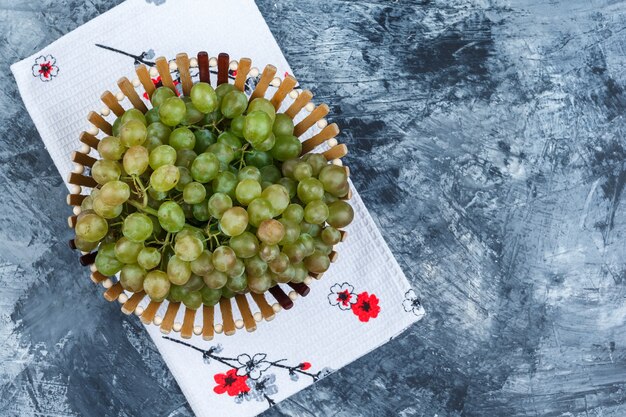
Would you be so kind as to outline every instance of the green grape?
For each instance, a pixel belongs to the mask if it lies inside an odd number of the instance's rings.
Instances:
[[[292,135],[284,135],[282,136],[277,136],[274,147],[272,148],[271,153],[274,159],[281,161],[285,161],[289,159],[295,158],[299,156],[302,150],[302,145],[298,138]]]
[[[342,167],[331,164],[328,164],[320,170],[319,176],[318,178],[323,185],[324,190],[336,196],[338,196],[344,185],[347,181],[347,174],[344,168]]]
[[[323,201],[328,205],[338,200],[338,198],[333,195],[329,193],[325,192],[324,194]]]
[[[198,291],[205,286],[202,276],[192,273],[191,277],[190,278],[184,286],[187,290],[192,291]]]
[[[206,189],[201,183],[197,182],[191,182],[185,186],[183,192],[183,200],[188,204],[198,204],[204,201],[206,197]]]
[[[278,183],[287,189],[290,199],[294,198],[296,196],[297,192],[297,182],[289,178],[283,177],[279,179]]]
[[[111,160],[102,159],[96,161],[93,165],[91,169],[91,175],[97,183],[102,185],[108,182],[118,180],[121,174],[121,169],[118,163]]]
[[[290,243],[294,243],[298,238],[301,232],[299,224],[281,217],[278,221],[283,224],[285,231],[284,238],[278,243],[281,245],[289,244]]]
[[[153,151],[157,146],[163,145],[163,142],[157,138],[153,136],[148,135],[145,142],[141,145],[147,149],[149,153]]]
[[[295,268],[291,265],[289,265],[284,271],[280,272],[276,272],[273,274],[273,278],[276,282],[281,283],[287,283],[292,281],[295,276],[296,270],[295,272]]]
[[[211,152],[217,157],[219,161],[225,164],[229,164],[235,157],[235,152],[232,147],[223,143],[218,142],[211,145],[207,148],[207,152]]]
[[[159,105],[159,115],[162,123],[168,126],[174,127],[182,122],[185,117],[186,113],[186,107],[185,102],[181,99],[177,97],[171,97],[164,100],[162,104]]]
[[[225,131],[219,135],[216,141],[230,147],[236,153],[242,146],[241,140],[235,135],[229,131]],[[234,156],[237,157],[237,155]]]
[[[268,137],[260,143],[254,146],[255,149],[261,151],[269,151],[274,147],[276,140],[274,133],[270,133]]]
[[[218,102],[218,106],[219,108],[221,104],[224,97],[230,92],[235,90],[234,84],[224,83],[216,87],[215,91],[217,98]]]
[[[297,192],[298,197],[303,203],[307,204],[314,200],[321,200],[324,195],[324,191],[322,183],[318,180],[314,178],[308,178],[298,183]]]
[[[285,210],[281,216],[286,219],[294,222],[299,223],[303,220],[304,216],[304,211],[303,207],[298,204],[290,204]]]
[[[308,271],[305,266],[303,262],[299,262],[301,263],[292,264],[293,267],[295,272],[294,276],[291,280],[291,282],[296,283],[300,283],[304,282],[308,275]]]
[[[99,153],[103,159],[113,161],[117,161],[121,159],[124,152],[125,148],[121,141],[118,137],[112,136],[107,136],[101,140],[98,144],[97,149]]]
[[[147,135],[148,139],[152,137],[157,139],[163,144],[167,142],[171,133],[171,128],[167,126],[160,122],[155,122],[148,125],[147,130]]]
[[[162,166],[169,165],[174,165],[176,161],[177,157],[177,153],[175,149],[168,145],[160,145],[155,148],[150,152],[149,157],[149,163],[150,167],[154,170]]]
[[[304,264],[309,271],[315,273],[323,273],[328,269],[330,265],[330,261],[328,256],[324,254],[317,250],[315,250],[313,254],[308,256],[304,260]]]
[[[112,241],[111,243],[101,244],[97,253],[95,261],[95,265],[97,270],[104,275],[108,276],[112,276],[121,270],[124,264],[118,260],[115,256],[114,249],[115,245]]]
[[[327,227],[323,229],[320,236],[323,242],[329,245],[334,245],[340,242],[341,240],[341,233],[335,228],[331,226],[327,226]]]
[[[313,176],[317,177],[321,171],[321,169],[328,165],[326,158],[322,155],[317,153],[308,153],[303,159],[311,165],[313,169]]]
[[[232,199],[226,194],[217,192],[211,196],[208,202],[208,209],[211,216],[217,219],[221,219],[224,212],[232,207]]]
[[[202,303],[207,306],[212,306],[216,305],[219,301],[222,295],[220,289],[213,289],[206,286],[200,290],[202,297]]]
[[[216,110],[205,115],[204,119],[198,124],[202,125],[211,125],[216,126],[223,118],[223,116],[218,108]]]
[[[170,282],[177,285],[183,285],[187,283],[191,276],[191,270],[190,263],[186,261],[181,260],[176,254],[169,259],[167,266],[167,276]]]
[[[184,225],[186,226],[177,234],[175,238],[175,242],[176,242],[181,238],[185,236],[191,235],[196,237],[202,241],[206,238],[202,230],[188,225]],[[205,246],[203,243],[203,247]]]
[[[237,177],[234,173],[227,171],[223,172],[220,172],[217,176],[212,182],[212,188],[215,193],[223,193],[229,195],[231,198],[235,196],[235,190],[238,183]]]
[[[325,243],[320,239],[322,238],[314,238],[314,242],[315,250],[320,252],[325,255],[329,255],[332,251],[332,246]]]
[[[160,122],[160,120],[158,112],[158,108],[154,107],[147,112],[146,111],[145,118],[148,125],[149,126],[150,124]]]
[[[158,217],[159,223],[164,230],[171,233],[176,233],[181,231],[185,224],[185,215],[183,210],[180,205],[172,201],[166,201],[158,208]]]
[[[268,262],[269,267],[272,272],[277,273],[283,272],[289,267],[290,263],[288,256],[284,253],[280,252],[278,256]]]
[[[245,166],[238,171],[237,177],[239,181],[248,180],[253,180],[258,182],[261,180],[261,176],[260,171],[257,167],[253,166]]]
[[[305,256],[309,256],[310,255],[314,252],[315,248],[315,242],[314,238],[310,235],[305,233],[301,233],[301,234],[297,240],[297,243],[303,244]]]
[[[270,117],[267,113],[260,111],[254,111],[247,114],[245,117],[243,129],[243,136],[253,147],[262,142],[272,133],[272,121]]]
[[[159,167],[151,174],[150,179],[150,186],[157,191],[165,192],[170,190],[176,186],[180,179],[180,171],[176,166],[172,165],[164,165]]]
[[[122,228],[122,232],[125,237],[134,242],[144,242],[153,232],[153,224],[151,219],[146,215],[142,213],[133,213],[125,217]]]
[[[137,120],[130,120],[122,125],[120,129],[120,139],[122,144],[127,147],[142,145],[145,141],[147,137],[147,129],[145,125],[141,122]]]
[[[250,203],[247,208],[249,219],[249,223],[256,227],[260,225],[262,221],[273,218],[273,209],[270,203],[267,199],[263,198],[257,198]]]
[[[126,264],[132,264],[136,263],[139,254],[144,247],[142,242],[134,242],[125,237],[121,237],[115,244],[114,252],[117,259]]]
[[[205,152],[196,157],[191,166],[191,174],[194,180],[201,183],[206,183],[216,178],[219,172],[220,161],[218,159],[213,153]]]
[[[168,299],[172,302],[182,302],[184,296],[188,294],[190,290],[189,290],[184,286],[176,285],[171,283],[170,290],[168,295]]]
[[[112,135],[116,137],[120,137],[119,136],[120,129],[122,124],[121,117],[117,117],[112,126]]]
[[[251,179],[244,179],[239,182],[236,187],[235,192],[235,197],[242,205],[246,206],[253,200],[261,196],[262,190],[261,186],[257,180]]]
[[[159,87],[152,93],[151,100],[153,107],[158,107],[164,103],[168,99],[176,96],[175,92],[169,88],[165,87]]]
[[[200,203],[192,205],[192,210],[193,218],[201,222],[207,222],[211,217],[210,213],[208,209],[208,201],[204,200]]]
[[[272,279],[270,273],[264,273],[262,274],[248,277],[248,287],[253,293],[261,294],[269,290],[272,285]]]
[[[221,231],[228,236],[237,236],[244,232],[248,225],[248,212],[242,207],[233,207],[226,210],[219,221],[219,226]]]
[[[220,110],[224,116],[230,119],[243,114],[247,107],[248,103],[248,99],[245,93],[238,90],[234,89],[223,96],[221,103]]]
[[[217,109],[218,105],[218,100],[217,95],[215,91],[211,85],[205,82],[199,82],[194,84],[191,90],[190,95],[191,100],[195,107],[200,111],[204,113],[210,113]]]
[[[272,219],[268,219],[263,221],[258,227],[257,232],[257,237],[264,243],[268,245],[276,245],[284,238],[285,234],[285,228],[282,223],[276,220]]]
[[[191,269],[193,273],[198,275],[203,276],[213,271],[214,267],[212,263],[212,254],[209,250],[204,250],[195,260],[191,261]]]
[[[173,130],[169,138],[169,145],[178,151],[178,150],[185,149],[193,150],[195,146],[195,141],[196,139],[194,134],[189,128],[185,127],[180,127]]]
[[[253,166],[259,168],[269,165],[273,163],[273,158],[269,152],[264,152],[252,149],[254,150],[247,152],[244,158],[247,166]]]
[[[243,138],[243,127],[245,119],[245,116],[241,115],[239,115],[232,119],[231,122],[230,127],[230,131],[235,135],[240,138]]]
[[[212,258],[213,264],[216,270],[226,273],[228,270],[234,267],[237,258],[233,249],[227,246],[219,246],[213,251]]]
[[[261,259],[257,254],[249,258],[245,259],[244,260],[246,273],[249,278],[253,276],[258,276],[264,274],[267,270],[268,266],[266,262]]]
[[[119,216],[123,209],[123,205],[114,206],[110,206],[104,203],[101,198],[97,197],[93,200],[93,209],[97,214],[106,219],[113,219]]]
[[[125,111],[123,115],[121,117],[121,124],[123,125],[129,121],[131,120],[135,120],[140,122],[145,126],[147,126],[147,120],[145,116],[140,110],[133,108]]]
[[[75,228],[76,236],[87,242],[98,242],[106,236],[108,231],[108,224],[105,219],[94,213],[88,213],[82,216],[79,216]]]
[[[143,174],[146,170],[149,164],[149,155],[148,151],[145,147],[141,146],[133,146],[128,149],[125,154],[123,158],[123,167],[127,174],[132,175],[139,175]]]
[[[264,98],[260,97],[251,101],[246,112],[250,113],[254,111],[260,111],[264,112],[270,116],[272,123],[275,121],[276,111],[273,104],[268,100]]]
[[[218,289],[223,288],[226,284],[228,277],[225,273],[215,269],[202,277],[207,287],[213,289]]]
[[[190,235],[186,235],[176,240],[174,250],[177,257],[181,260],[187,262],[191,262],[198,258],[202,253],[204,249],[202,240],[195,236]]]
[[[205,115],[200,111],[196,107],[192,102],[185,102],[186,110],[185,116],[181,124],[189,126],[189,125],[193,125],[199,122],[203,119]]]
[[[242,271],[241,275],[229,277],[226,284],[227,288],[236,293],[242,293],[246,289],[248,284],[246,276]]]
[[[281,185],[277,184],[273,184],[264,189],[262,193],[261,197],[269,201],[272,207],[272,211],[273,217],[280,215],[286,209],[290,202],[289,194],[286,188]]]
[[[146,293],[152,301],[162,301],[167,295],[170,289],[171,284],[166,273],[158,270],[154,270],[147,273],[144,279],[143,288]]]
[[[280,180],[281,176],[280,170],[276,166],[272,165],[268,165],[260,168],[261,177],[263,182],[268,182],[271,184],[275,184]]]
[[[301,233],[305,233],[308,234],[313,237],[318,237],[321,232],[321,228],[322,229],[320,225],[316,224],[309,223],[303,220],[300,224]]]
[[[346,180],[345,184],[344,182],[341,187],[337,191],[336,196],[340,198],[343,198],[347,196],[350,190],[349,188],[349,184]]]
[[[193,179],[190,172],[186,167],[178,166],[179,174],[180,172],[180,177],[179,182],[175,185],[175,190],[180,191],[182,192],[186,186],[192,182],[193,182]]]
[[[184,167],[190,169],[193,163],[198,156],[193,150],[187,149],[182,149],[177,151],[177,157],[175,165],[180,167]]]
[[[336,228],[342,228],[346,226],[351,223],[354,217],[354,212],[352,206],[341,199],[332,203],[328,206],[329,214],[327,220],[328,224]]]
[[[191,310],[196,310],[202,305],[203,301],[200,291],[191,291],[182,297],[182,301],[186,307]]]
[[[304,161],[299,161],[301,162],[296,163],[293,169],[293,175],[294,179],[298,181],[302,181],[313,176],[313,169],[310,164]]]
[[[292,119],[287,115],[283,113],[277,113],[273,125],[273,133],[277,136],[293,135],[294,128],[294,124]]]
[[[259,256],[263,261],[268,262],[276,258],[277,258],[280,253],[280,248],[276,245],[267,245],[263,243],[260,246],[259,252]]]
[[[210,130],[206,129],[198,129],[194,131],[194,135],[196,140],[194,150],[198,155],[206,151],[209,146],[217,142],[214,134]]]
[[[89,195],[84,198],[80,205],[81,209],[81,211],[92,210],[93,208],[93,193],[92,191],[92,195]]]
[[[235,263],[234,267],[230,269],[227,273],[229,280],[233,278],[234,277],[244,276],[245,278],[244,272],[245,274],[245,266],[244,262],[240,259],[238,258]]]
[[[259,250],[259,243],[256,237],[250,232],[246,231],[239,235],[232,237],[229,242],[230,247],[238,258],[246,259],[255,256]]]
[[[136,264],[129,264],[122,267],[120,274],[120,283],[124,289],[133,292],[139,292],[143,290],[143,284],[146,274],[146,270],[140,266]]]
[[[304,245],[300,242],[296,241],[296,242],[284,245],[282,249],[283,253],[288,256],[289,260],[293,263],[297,263],[302,261],[306,255],[306,249]]]
[[[100,242],[90,242],[86,241],[78,236],[75,236],[74,241],[76,248],[84,252],[90,252],[95,249],[96,249],[99,243]]]
[[[294,174],[293,174],[295,167],[300,161],[299,159],[290,159],[283,161],[281,168],[282,175],[285,177],[292,179],[294,178]]]
[[[304,212],[304,218],[306,222],[314,224],[323,224],[329,216],[329,208],[323,201],[319,200],[313,200],[306,205]]]
[[[161,255],[158,249],[151,247],[142,248],[137,257],[137,263],[142,267],[147,270],[149,270],[157,267],[161,261]]]

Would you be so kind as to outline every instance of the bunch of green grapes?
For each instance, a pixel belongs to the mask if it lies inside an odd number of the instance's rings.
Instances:
[[[353,220],[353,209],[341,198],[349,194],[348,178],[344,168],[331,164],[320,153],[301,156],[301,142],[293,135],[294,121],[284,113],[277,114],[272,104],[264,98],[256,98],[249,103],[247,96],[230,84],[223,84],[214,89],[209,84],[200,82],[193,86],[190,97],[177,97],[173,91],[164,87],[157,88],[151,97],[153,108],[145,114],[135,109],[128,110],[113,123],[113,135],[100,140],[97,149],[101,157],[91,168],[91,175],[99,185],[83,200],[77,221],[75,244],[82,251],[98,250],[94,265],[100,273],[109,276],[119,273],[121,285],[130,292],[145,291],[151,300],[182,302],[190,309],[216,304],[220,298],[249,291],[263,293],[277,283],[302,282],[309,273],[322,273],[330,267],[329,254],[342,237],[339,231]]]

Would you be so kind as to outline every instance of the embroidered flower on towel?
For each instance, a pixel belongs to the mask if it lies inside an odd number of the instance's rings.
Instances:
[[[237,357],[237,360],[241,366],[237,370],[237,375],[242,376],[247,375],[251,379],[255,380],[260,378],[263,372],[267,370],[271,365],[269,361],[265,361],[267,355],[263,353],[257,353],[252,357],[247,354],[242,354]]]
[[[353,313],[358,316],[361,322],[368,322],[372,318],[376,318],[380,312],[380,308],[378,304],[379,300],[374,294],[369,295],[368,292],[364,292],[360,294],[359,293],[357,301],[352,307]]]
[[[403,301],[403,307],[406,312],[412,312],[416,316],[421,318],[424,314],[424,310],[419,299],[418,298],[414,290],[410,288],[405,294],[405,298]]]
[[[350,310],[353,304],[357,303],[357,296],[354,292],[354,287],[349,284],[344,282],[343,284],[338,284],[333,285],[330,289],[330,293],[328,297],[329,304],[333,306],[338,306],[342,310]]]
[[[224,374],[215,374],[214,379],[218,385],[213,388],[214,392],[218,394],[226,393],[230,396],[234,397],[239,395],[239,394],[248,392],[250,389],[246,382],[248,378],[247,376],[239,376],[236,369],[231,369]]]
[[[36,57],[35,63],[32,67],[32,73],[34,77],[39,77],[40,80],[46,82],[57,76],[59,69],[56,63],[56,59],[51,55],[42,56]]]

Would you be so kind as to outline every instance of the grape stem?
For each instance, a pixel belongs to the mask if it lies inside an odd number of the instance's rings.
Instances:
[[[132,175],[133,183],[136,185],[134,186],[140,190],[140,193],[137,194],[143,199],[143,206],[146,207],[148,203],[148,199],[147,188],[149,187],[144,186],[144,185],[139,176],[135,175]]]
[[[139,210],[145,213],[158,217],[158,211],[150,207],[142,205],[142,204],[134,200],[133,200],[128,199],[127,202],[128,203],[135,207]]]

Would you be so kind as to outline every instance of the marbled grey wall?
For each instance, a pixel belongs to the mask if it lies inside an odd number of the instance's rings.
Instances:
[[[351,152],[347,158],[356,184],[401,265],[422,296],[429,315],[401,337],[270,410],[264,416],[590,416],[621,417],[626,415],[626,292],[624,196],[626,145],[623,113],[626,108],[626,1],[555,0],[547,2],[525,0],[323,1],[260,1],[258,5],[301,82],[332,107],[333,120],[340,124]],[[0,416],[189,416],[192,412],[137,320],[122,317],[118,307],[105,303],[67,248],[65,189],[18,97],[8,66],[120,2],[116,1],[0,0],[0,323]]]

